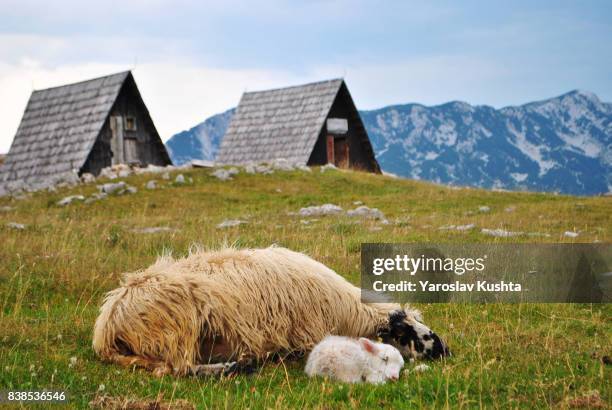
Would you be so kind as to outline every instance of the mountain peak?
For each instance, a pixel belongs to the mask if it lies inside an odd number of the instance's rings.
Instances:
[[[497,109],[489,106],[473,105],[460,101],[453,101],[433,106],[417,104],[394,105],[360,113],[378,160],[383,170],[396,175],[448,184],[521,190],[550,191],[581,195],[605,193],[612,190],[611,165],[609,150],[612,119],[612,104],[601,102],[595,94],[579,89],[545,100]],[[233,113],[229,111],[210,118],[199,126],[171,138],[167,144],[175,163],[180,164],[192,159],[213,159]]]
[[[583,99],[598,103],[601,102],[597,95],[595,93],[588,91],[576,89],[569,92],[561,96],[561,98],[566,97],[570,97],[576,99]]]

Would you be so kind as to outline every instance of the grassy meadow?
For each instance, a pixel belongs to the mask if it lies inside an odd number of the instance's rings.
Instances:
[[[69,408],[84,408],[100,394],[145,401],[160,398],[171,404],[183,399],[201,409],[236,408],[526,408],[611,407],[612,306],[608,305],[570,304],[463,305],[457,304],[421,305],[426,323],[448,342],[455,356],[447,360],[429,363],[431,370],[418,374],[410,362],[399,382],[382,386],[338,384],[322,379],[308,379],[303,372],[303,360],[268,363],[253,375],[221,379],[154,377],[146,372],[98,362],[91,348],[92,327],[104,293],[118,285],[121,273],[149,266],[163,251],[184,256],[193,244],[216,248],[225,243],[246,247],[263,247],[276,244],[307,253],[357,284],[359,279],[359,255],[361,242],[610,242],[612,230],[612,197],[575,197],[547,194],[498,192],[447,187],[356,172],[330,171],[298,171],[259,175],[240,174],[225,183],[209,175],[209,169],[179,171],[192,180],[185,184],[162,180],[159,175],[132,176],[124,180],[139,189],[134,195],[114,196],[88,204],[78,202],[62,207],[55,203],[67,195],[97,193],[95,184],[32,194],[24,199],[0,198],[0,390],[60,390],[69,394]],[[386,226],[377,221],[335,216],[306,218],[294,215],[301,207],[331,203],[353,210],[355,200],[380,209],[391,223]],[[482,235],[481,228],[535,233],[539,235],[498,238]],[[216,226],[227,218],[247,221],[240,226],[220,229]],[[467,231],[439,230],[442,226],[473,224],[478,228]],[[170,231],[146,234],[137,230],[150,227],[169,227]],[[159,189],[147,190],[144,186],[151,179],[158,180]],[[9,221],[27,225],[21,230],[6,226]],[[564,236],[565,231],[579,232],[576,238]],[[479,212],[481,206],[491,207],[489,212]]]

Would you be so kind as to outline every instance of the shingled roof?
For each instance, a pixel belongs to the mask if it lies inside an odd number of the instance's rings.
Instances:
[[[252,162],[264,162],[282,158],[297,164],[307,164],[332,105],[344,81],[338,79],[279,89],[244,93],[221,144],[216,161],[221,164],[242,164]]]
[[[18,180],[24,181],[41,180],[56,177],[63,174],[78,172],[84,164],[125,81],[132,75],[127,71],[103,77],[63,86],[34,91],[29,100],[22,119],[9,152],[4,163],[0,168],[0,182]]]

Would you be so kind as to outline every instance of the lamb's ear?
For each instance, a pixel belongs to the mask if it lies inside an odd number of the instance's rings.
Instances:
[[[377,354],[378,352],[378,348],[375,344],[375,343],[366,338],[361,338],[360,337],[359,342],[362,348],[366,351],[371,354]]]

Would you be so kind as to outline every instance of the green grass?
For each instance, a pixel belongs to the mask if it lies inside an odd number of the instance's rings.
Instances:
[[[611,370],[599,358],[612,353],[611,305],[530,304],[514,305],[422,305],[427,324],[445,338],[455,354],[450,360],[431,363],[431,372],[413,373],[411,363],[399,382],[382,386],[346,385],[304,377],[302,361],[267,364],[254,375],[221,380],[166,377],[158,380],[144,371],[121,368],[97,361],[90,346],[92,328],[103,293],[117,286],[121,273],[147,267],[165,250],[183,256],[194,243],[213,248],[229,242],[246,247],[264,247],[275,243],[309,254],[358,284],[360,242],[489,242],[493,240],[516,242],[610,242],[612,199],[603,197],[586,198],[544,194],[506,193],[472,189],[452,189],[436,185],[352,172],[311,172],[277,172],[269,176],[239,174],[233,181],[220,182],[201,169],[183,172],[194,181],[181,187],[158,178],[162,188],[148,192],[143,185],[155,176],[133,176],[127,181],[140,189],[137,194],[110,198],[89,204],[77,203],[59,208],[54,202],[69,194],[90,194],[96,191],[94,184],[52,193],[37,193],[24,200],[0,199],[0,205],[14,208],[0,213],[0,389],[34,390],[43,388],[67,391],[71,407],[84,409],[103,384],[105,394],[141,399],[163,396],[164,400],[185,399],[201,408],[395,408],[562,407],[596,389],[609,407]],[[352,209],[354,200],[381,209],[392,223],[387,225],[335,216],[321,217],[307,225],[298,216],[288,215],[304,206],[332,203]],[[496,239],[482,235],[478,229],[468,232],[438,230],[442,225],[475,223],[479,227],[546,233],[551,237]],[[146,235],[132,232],[134,228],[168,226],[178,231]],[[247,220],[249,224],[227,229],[215,228],[225,218]],[[27,224],[23,231],[5,227],[11,221]],[[575,230],[581,233],[576,239],[565,238],[562,233]],[[491,206],[489,213],[478,213],[480,205]],[[70,366],[70,357],[77,357],[76,365]]]

